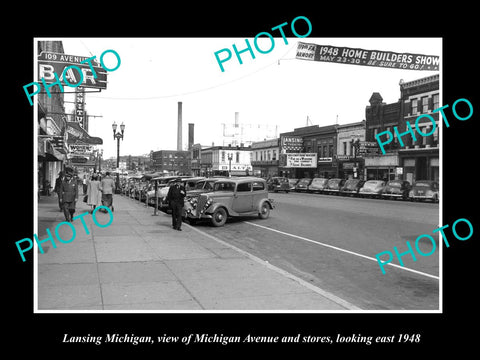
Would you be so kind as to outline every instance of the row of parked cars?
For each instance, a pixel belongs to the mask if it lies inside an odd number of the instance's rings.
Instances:
[[[171,176],[167,177],[161,176],[145,176],[139,175],[124,179],[122,186],[122,194],[134,198],[152,206],[157,206],[159,210],[166,212],[170,211],[166,196],[171,185],[179,180],[186,189],[186,193],[183,216],[192,225],[200,221],[208,221],[215,226],[223,226],[229,217],[257,216],[262,219],[269,218],[270,210],[274,209],[273,199],[269,199],[268,185],[265,179],[253,177],[238,177],[232,178],[218,177],[210,178],[185,176],[187,177]]]
[[[283,191],[287,193],[291,191],[300,192],[329,194],[346,195],[361,197],[382,198],[409,200],[427,200],[435,202],[439,202],[439,185],[437,181],[426,180],[416,181],[412,186],[407,180],[392,180],[388,181],[378,180],[370,180],[366,181],[358,179],[347,179],[333,178],[329,179],[323,178],[314,178],[290,179],[282,177],[273,177],[268,180],[269,190],[275,192]]]

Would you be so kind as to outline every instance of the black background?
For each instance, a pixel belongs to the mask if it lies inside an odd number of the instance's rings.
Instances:
[[[156,3],[142,6],[131,3],[90,4],[84,3],[58,5],[51,2],[9,11],[18,20],[16,25],[2,24],[5,48],[2,57],[2,73],[8,77],[2,88],[4,136],[2,169],[3,209],[4,249],[2,265],[6,288],[2,293],[5,303],[3,309],[5,314],[3,344],[20,354],[32,349],[35,356],[46,355],[53,357],[100,353],[121,350],[123,354],[152,352],[157,356],[166,357],[170,350],[174,353],[203,351],[208,353],[239,354],[240,349],[255,357],[260,348],[270,354],[292,348],[296,355],[307,351],[315,357],[352,351],[356,354],[373,353],[383,356],[398,354],[417,356],[420,352],[431,355],[440,354],[448,349],[473,350],[476,338],[473,317],[476,312],[476,271],[479,232],[477,214],[474,210],[478,190],[476,132],[479,112],[478,87],[478,41],[473,34],[475,23],[473,7],[456,2],[447,9],[433,2],[425,5],[403,2],[375,4],[371,2],[359,4],[354,8],[343,2],[338,9],[326,3],[296,8],[284,3],[271,3],[264,9],[244,3],[197,4],[193,7],[185,3],[176,8]],[[443,314],[406,313],[314,314],[97,314],[33,314],[33,256],[22,264],[14,242],[33,235],[33,143],[34,130],[33,109],[26,99],[22,86],[33,81],[34,37],[235,37],[249,38],[284,22],[290,23],[296,16],[305,16],[311,21],[313,30],[309,37],[443,37],[443,104],[451,104],[459,98],[466,98],[473,104],[474,112],[470,119],[462,122],[454,119],[450,109],[445,110],[451,126],[443,132],[443,224],[451,224],[459,218],[468,218],[474,224],[474,235],[467,241],[450,241],[450,248],[443,248]],[[115,344],[62,344],[64,333],[76,335],[134,334],[138,336],[184,336],[193,333],[222,334],[226,336],[294,336],[298,334],[336,337],[337,332],[343,335],[386,336],[403,333],[421,334],[421,343],[324,345],[318,344],[194,344],[187,346],[180,343],[147,345]],[[306,33],[300,27],[296,30],[301,34]]]

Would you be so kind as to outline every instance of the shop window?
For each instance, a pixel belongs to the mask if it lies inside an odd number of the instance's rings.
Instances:
[[[240,161],[240,153],[238,152],[236,152],[236,163],[239,163]]]
[[[276,157],[276,150],[273,150],[272,155],[272,160],[275,160],[273,161],[277,160]]]
[[[345,142],[347,141],[343,142],[343,155],[348,155],[347,152],[347,142]]]

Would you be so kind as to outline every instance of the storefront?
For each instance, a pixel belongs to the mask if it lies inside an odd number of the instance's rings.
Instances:
[[[403,167],[404,177],[402,178],[412,183],[419,180],[430,180],[439,181],[440,176],[439,163],[438,148],[434,148],[430,149],[411,149],[399,150],[400,163]]]
[[[398,179],[402,179],[402,171],[399,165],[399,157],[397,153],[388,153],[384,155],[374,156],[366,156],[364,159],[365,163],[364,178],[366,180],[386,180],[386,181]]]

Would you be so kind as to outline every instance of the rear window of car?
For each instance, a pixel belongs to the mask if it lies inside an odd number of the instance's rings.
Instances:
[[[251,183],[247,182],[249,183],[239,183],[237,186],[237,191],[240,192],[247,192],[251,191]]]
[[[402,183],[398,181],[391,181],[387,184],[390,186],[395,187],[401,187]]]
[[[264,190],[264,183],[262,182],[253,182],[252,184],[253,188],[253,192],[254,191]]]
[[[432,185],[429,183],[417,182],[419,183],[415,183],[415,186],[420,187],[429,187]]]

